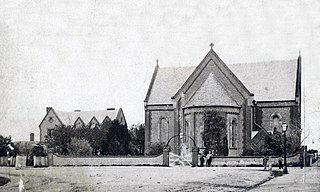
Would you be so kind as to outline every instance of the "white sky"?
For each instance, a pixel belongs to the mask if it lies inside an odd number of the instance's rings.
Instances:
[[[39,134],[38,126],[45,114],[45,107],[51,106],[58,110],[72,110],[76,109],[87,110],[105,109],[109,107],[123,107],[128,124],[144,122],[144,99],[157,58],[161,66],[175,66],[198,65],[209,50],[209,44],[213,41],[215,50],[225,63],[230,63],[296,59],[300,49],[302,54],[306,88],[306,129],[309,134],[307,142],[315,142],[320,147],[319,121],[320,117],[320,64],[320,16],[320,5],[319,1],[226,1],[122,1],[124,2],[98,0],[86,1],[64,0],[55,1],[43,0],[29,0],[11,1],[0,0],[0,135],[12,135],[14,140],[28,140],[30,132],[35,132],[37,139]]]

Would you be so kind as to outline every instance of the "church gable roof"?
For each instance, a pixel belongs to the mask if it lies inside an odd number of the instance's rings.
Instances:
[[[249,91],[244,85],[235,75],[227,66],[215,52],[212,47],[213,45],[214,44],[210,44],[211,48],[207,55],[205,57],[201,62],[195,69],[189,77],[175,94],[172,98],[177,98],[181,92],[184,93],[190,88],[197,78],[198,78],[208,65],[209,63],[213,64],[217,67],[218,67],[219,71],[222,72],[227,79],[237,90],[242,96],[243,97],[245,97],[252,94]]]
[[[239,89],[242,94],[254,94],[254,100],[260,101],[294,100],[296,92],[297,72],[297,60],[272,61],[268,62],[245,63],[231,64],[225,64],[213,50],[211,49],[207,55],[197,67],[174,67],[160,68],[157,66],[155,73],[147,94],[146,101],[149,104],[168,104],[172,103],[172,99],[178,96],[181,91],[184,93],[192,84],[210,60],[218,63],[221,71],[227,76],[231,83],[235,85]]]
[[[260,101],[290,100],[294,100],[295,98],[296,85],[297,73],[297,60],[284,60],[282,61],[259,62],[253,63],[249,63],[229,64],[228,66],[234,73],[243,83],[254,95],[255,100]]]
[[[171,101],[171,97],[175,94],[187,79],[195,68],[194,66],[190,67],[191,66],[187,67],[169,67],[161,68],[159,67],[155,78],[153,84],[151,88],[149,97],[147,101],[150,104],[169,104],[173,101]]]

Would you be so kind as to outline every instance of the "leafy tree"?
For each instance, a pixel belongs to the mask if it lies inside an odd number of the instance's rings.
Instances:
[[[5,137],[4,138],[1,134],[0,137],[0,156],[7,156],[7,152],[9,156],[15,156],[19,153],[19,149],[18,148],[15,144],[15,143],[12,142],[11,136]]]
[[[35,145],[30,151],[29,157],[30,155],[30,157],[37,156],[47,156],[47,150],[45,146],[46,145],[37,144],[39,145]]]
[[[120,124],[118,120],[114,120],[112,123],[112,125],[108,131],[107,129],[107,138],[104,144],[105,148],[103,149],[109,153],[107,154],[116,155],[126,155],[130,153],[129,145],[131,140],[129,132],[126,125],[124,125]]]
[[[131,154],[139,155],[143,155],[144,153],[144,148],[145,130],[145,125],[143,124],[139,125],[136,125],[131,127],[129,132],[130,134],[131,139],[130,148]]]
[[[107,132],[110,128],[110,123],[108,122],[104,123],[103,123],[101,127],[89,128],[87,129],[88,131],[87,137],[85,137],[90,143],[93,149],[93,152],[96,156],[98,153],[98,152],[102,153],[102,146],[104,142],[107,138]]]
[[[204,114],[203,118],[204,122],[204,131],[202,134],[202,138],[204,142],[207,151],[208,150],[213,150],[216,155],[220,156],[224,155],[228,155],[227,137],[226,132],[227,134],[226,125],[226,119],[217,112],[215,111],[205,111]]]
[[[11,151],[9,147],[9,145],[13,144],[11,140],[11,136],[7,137],[2,137],[4,136],[0,135],[0,156],[7,156],[7,152],[10,152]]]
[[[68,147],[68,150],[69,154],[74,155],[91,155],[92,153],[92,149],[90,144],[86,139],[80,138],[71,138],[71,141]]]
[[[36,144],[38,142],[33,141],[35,142],[23,141],[17,141],[19,142],[14,142],[14,146],[15,144],[14,148],[19,152],[17,154],[21,155],[25,155],[29,154],[32,148],[32,145]]]
[[[266,144],[267,150],[268,152],[274,155],[279,155],[279,156],[283,155],[284,151],[284,140],[283,133],[281,132],[275,132],[274,134],[270,135],[269,136],[266,141],[267,145]],[[289,135],[286,138],[287,155],[288,154],[294,154],[299,149],[296,149],[296,139]]]
[[[151,144],[150,147],[149,154],[152,155],[159,155],[163,153],[163,151],[165,144],[164,142],[155,142]]]
[[[68,153],[68,147],[71,141],[71,138],[74,137],[74,132],[72,127],[71,126],[67,126],[63,125],[61,126],[56,126],[52,133],[52,137],[46,137],[46,143],[51,149],[51,147],[55,148],[57,153],[61,155],[67,155]]]
[[[100,154],[105,155],[111,154],[114,155],[125,155],[130,154],[130,150],[129,146],[131,138],[126,125],[121,125],[117,120],[111,121],[104,121],[101,126],[97,126],[93,128],[89,127],[89,126],[77,128],[70,126],[58,126],[54,129],[52,133],[52,137],[47,137],[46,140],[48,147],[54,147],[58,153],[58,154],[65,155],[69,154],[72,151],[68,148],[72,142],[72,138],[76,138],[79,140],[83,139],[87,141],[92,149],[93,154],[96,155],[100,152]]]

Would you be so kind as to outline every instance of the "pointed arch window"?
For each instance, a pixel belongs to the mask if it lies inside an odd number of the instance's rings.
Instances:
[[[169,138],[169,120],[165,117],[160,117],[158,123],[158,138],[157,138],[159,142],[166,142]]]
[[[270,130],[273,134],[278,131],[282,132],[281,131],[281,126],[280,128],[281,122],[280,123],[281,119],[281,115],[279,114],[272,114],[271,117],[271,125],[270,129],[272,130]]]
[[[236,144],[237,130],[237,119],[233,118],[231,122],[230,131],[230,148],[236,148]]]

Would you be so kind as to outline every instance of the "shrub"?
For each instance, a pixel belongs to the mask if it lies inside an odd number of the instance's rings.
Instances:
[[[92,149],[90,144],[89,141],[88,141],[84,139],[71,138],[71,141],[68,147],[68,150],[69,154],[74,155],[91,155],[92,153]]]
[[[30,155],[29,155],[30,157],[37,156],[47,156],[47,151],[46,146],[45,146],[41,144],[37,144],[39,145],[35,145],[30,151]]]
[[[163,153],[163,151],[165,144],[164,142],[160,143],[162,142],[154,142],[156,143],[152,143],[150,146],[150,149],[149,154],[152,155],[159,155]]]

